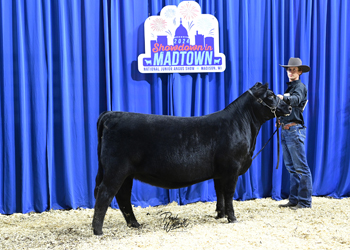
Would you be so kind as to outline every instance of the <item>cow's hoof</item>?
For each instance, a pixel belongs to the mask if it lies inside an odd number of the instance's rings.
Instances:
[[[234,223],[238,222],[236,218],[230,219],[229,217],[228,222],[229,223]]]
[[[218,212],[216,218],[217,219],[225,218],[225,213],[222,213]]]
[[[136,221],[134,222],[128,223],[128,227],[137,228],[141,227],[140,226],[140,224]]]
[[[102,232],[104,231],[100,230],[93,229],[94,235],[101,235],[104,233]]]

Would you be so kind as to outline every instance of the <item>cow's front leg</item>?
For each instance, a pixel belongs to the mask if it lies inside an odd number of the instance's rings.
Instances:
[[[238,177],[238,175],[232,178],[228,178],[230,179],[226,181],[224,190],[225,208],[226,216],[228,217],[228,221],[229,223],[233,223],[237,221],[237,220],[234,213],[233,202],[233,198],[237,181]]]
[[[214,179],[214,185],[216,193],[217,199],[216,209],[217,215],[216,219],[224,218],[225,216],[225,210],[224,195],[222,183],[220,179]]]

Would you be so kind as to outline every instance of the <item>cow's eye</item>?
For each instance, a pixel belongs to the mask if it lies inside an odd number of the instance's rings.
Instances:
[[[271,98],[275,96],[274,93],[268,93],[268,97]]]

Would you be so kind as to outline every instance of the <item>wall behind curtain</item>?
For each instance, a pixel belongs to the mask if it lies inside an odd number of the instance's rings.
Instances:
[[[143,22],[149,15],[158,15],[165,5],[178,5],[181,0],[120,0],[82,1],[55,0],[49,1],[27,0],[0,1],[0,213],[7,214],[55,209],[85,207],[92,208],[95,200],[93,196],[94,180],[97,170],[97,144],[96,121],[101,111],[112,110],[180,116],[198,116],[208,114],[222,109],[258,81],[267,82],[274,93],[284,93],[288,79],[285,72],[278,64],[287,64],[289,57],[300,57],[306,65],[310,65],[311,71],[301,76],[301,80],[308,87],[309,103],[305,111],[307,131],[307,155],[313,178],[314,190],[312,195],[324,195],[338,198],[349,197],[350,191],[350,71],[350,35],[349,4],[347,0],[252,0],[246,1],[198,0],[203,13],[215,15],[219,22],[220,51],[226,55],[227,69],[221,73],[183,74],[140,74],[137,69],[137,56],[145,51]],[[275,170],[277,159],[277,141],[276,136],[255,160],[248,172],[239,178],[234,199],[241,200],[266,197],[285,199],[289,193],[289,175],[283,166]],[[138,206],[166,204],[173,201],[183,204],[199,201],[215,201],[216,197],[213,186],[214,181],[210,180],[187,188],[169,190],[153,187],[135,180],[132,195],[132,203]],[[273,119],[262,126],[257,142],[256,152],[263,146],[275,129]],[[117,207],[117,203],[113,200],[112,207]]]

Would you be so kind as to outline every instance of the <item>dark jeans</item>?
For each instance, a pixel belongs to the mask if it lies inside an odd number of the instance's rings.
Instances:
[[[311,199],[312,191],[312,178],[311,174],[310,169],[307,162],[304,143],[306,136],[306,128],[301,125],[296,125],[287,130],[282,130],[282,139],[283,157],[285,165],[290,174],[290,190],[289,201],[294,204],[298,204],[304,207],[311,207],[312,197]]]

